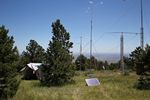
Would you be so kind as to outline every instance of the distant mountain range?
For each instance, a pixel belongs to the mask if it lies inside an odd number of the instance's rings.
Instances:
[[[120,59],[120,54],[118,53],[94,53],[93,56],[98,60],[104,61],[108,61],[110,63],[114,63],[119,61]],[[80,54],[74,54],[74,58],[76,59],[79,55]],[[89,54],[85,54],[83,55],[89,58],[91,56]],[[128,55],[130,54],[125,54],[126,57],[130,56]]]

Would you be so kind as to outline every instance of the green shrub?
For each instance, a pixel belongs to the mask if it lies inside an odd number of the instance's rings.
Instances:
[[[150,79],[142,77],[141,76],[138,80],[138,81],[135,85],[134,87],[138,89],[143,90],[143,89],[146,90],[150,90]]]
[[[4,84],[2,85],[6,85],[2,87],[1,85],[0,87],[0,99],[6,99],[10,98],[14,95],[15,95],[16,92],[20,83],[20,79],[21,80],[19,76],[10,76],[12,77],[8,77],[4,79]]]

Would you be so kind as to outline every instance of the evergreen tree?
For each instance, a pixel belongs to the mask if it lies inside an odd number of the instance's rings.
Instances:
[[[130,55],[132,60],[134,63],[136,69],[136,73],[141,76],[140,77],[139,79],[136,87],[140,89],[150,89],[150,47],[149,45],[145,45],[147,46],[143,49],[140,47],[136,48]]]
[[[109,65],[107,61],[105,59],[104,66],[106,70],[109,70]]]
[[[77,71],[78,70],[83,70],[81,71],[86,70],[87,64],[87,59],[84,55],[80,54],[82,55],[79,55],[75,61]]]
[[[135,70],[133,61],[128,57],[124,57],[124,62],[126,71],[127,70]]]
[[[89,70],[98,69],[98,60],[93,56],[90,57],[92,58],[88,58],[87,61],[87,69]]]
[[[137,47],[130,55],[132,61],[133,61],[135,69],[136,69],[136,73],[139,75],[142,75],[144,72],[144,65],[142,56],[144,51],[141,47]]]
[[[30,40],[30,44],[29,42],[28,46],[26,46],[26,51],[23,51],[22,56],[22,57],[26,57],[22,59],[26,60],[27,64],[28,63],[32,62],[37,63],[37,62],[40,63],[44,62],[46,59],[46,55],[45,51],[42,46],[41,46],[34,40]]]
[[[45,74],[44,75],[44,80],[42,82],[43,84],[48,85],[62,85],[62,84],[67,82],[71,80],[71,78],[74,74],[74,67],[72,65],[73,55],[72,57],[72,52],[70,52],[70,48],[72,48],[73,44],[73,43],[68,40],[70,40],[70,36],[69,32],[67,32],[63,25],[60,22],[60,20],[56,20],[56,22],[53,22],[52,25],[52,32],[53,34],[52,39],[49,43],[49,46],[47,50],[47,63],[48,65],[44,67],[41,67],[44,69],[42,69]]]
[[[97,69],[98,68],[97,65],[98,67],[98,62],[96,58],[93,56],[90,58],[91,68],[92,69]]]
[[[3,26],[1,26],[0,29],[0,98],[6,99],[10,96],[12,96],[15,92],[19,83],[17,81],[15,78],[16,74],[16,63],[18,59],[18,54],[19,56],[18,52],[17,47],[14,47],[14,38],[12,36],[8,36],[8,32],[10,32]]]
[[[101,69],[105,70],[104,66],[103,61],[98,61],[97,64],[98,62],[97,66],[97,70],[103,70]]]
[[[118,69],[119,63],[110,63],[109,68],[111,70],[113,70]]]

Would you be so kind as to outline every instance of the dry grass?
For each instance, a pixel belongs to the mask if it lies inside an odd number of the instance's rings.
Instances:
[[[98,72],[94,72],[95,76],[100,80],[100,86],[93,87],[89,87],[85,85],[85,78],[88,78],[85,76],[85,72],[80,72],[80,75],[74,77],[75,83],[73,84],[69,84],[59,87],[44,87],[40,86],[40,82],[38,81],[33,80],[31,81],[27,81],[23,80],[21,83],[17,92],[13,99],[14,100],[149,100],[150,96],[150,90],[138,90],[134,88],[133,87],[133,86],[136,81],[138,77],[138,76],[133,73],[129,74],[131,75],[125,76],[121,75],[119,72],[107,71],[102,71]]]

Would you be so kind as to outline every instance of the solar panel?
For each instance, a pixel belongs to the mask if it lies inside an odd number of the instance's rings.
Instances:
[[[88,79],[85,79],[87,86],[96,86],[100,85],[100,83],[98,79],[96,78],[92,78]]]

